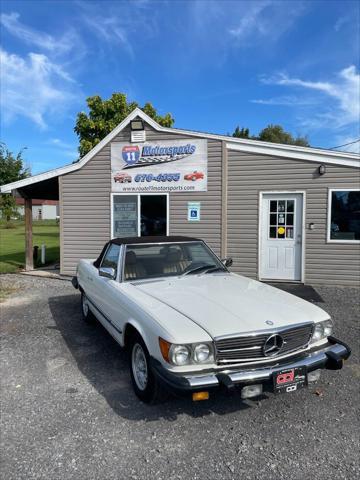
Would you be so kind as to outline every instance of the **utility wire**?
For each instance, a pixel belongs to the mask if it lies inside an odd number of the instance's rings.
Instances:
[[[353,141],[339,146],[337,146],[330,148],[330,150],[339,148],[350,145],[357,143],[360,141],[360,137],[359,139]]]

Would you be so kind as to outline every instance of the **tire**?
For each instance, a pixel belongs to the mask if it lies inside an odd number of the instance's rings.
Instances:
[[[87,298],[85,293],[81,291],[81,307],[82,317],[84,321],[88,324],[95,324],[96,319],[89,307]]]
[[[151,370],[149,353],[143,340],[139,334],[134,334],[130,342],[129,355],[130,374],[134,391],[138,398],[145,403],[152,404],[160,403],[166,399],[168,395]]]

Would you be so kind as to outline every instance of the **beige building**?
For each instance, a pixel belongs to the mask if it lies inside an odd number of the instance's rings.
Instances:
[[[137,108],[91,151],[78,162],[1,187],[1,192],[13,192],[25,198],[29,207],[32,197],[59,201],[60,214],[61,274],[74,275],[79,258],[96,258],[108,238],[117,236],[172,235],[191,235],[205,240],[220,257],[233,257],[233,272],[262,280],[334,285],[360,285],[360,157],[356,154],[327,150],[275,144],[191,131],[162,127]],[[27,244],[29,249],[32,241],[28,233]]]

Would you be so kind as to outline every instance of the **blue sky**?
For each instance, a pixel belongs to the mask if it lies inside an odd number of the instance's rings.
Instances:
[[[360,138],[359,115],[359,3],[354,1],[205,1],[52,1],[2,1],[1,26],[1,139],[15,153],[25,146],[24,156],[34,173],[69,163],[77,158],[77,138],[73,131],[77,112],[86,109],[86,98],[97,93],[107,99],[114,91],[126,92],[129,98],[142,104],[150,100],[161,114],[170,111],[175,119],[175,127],[223,134],[232,133],[237,125],[248,127],[253,134],[270,123],[279,123],[294,134],[308,135],[311,145],[329,148]],[[360,143],[347,147],[358,151]]]

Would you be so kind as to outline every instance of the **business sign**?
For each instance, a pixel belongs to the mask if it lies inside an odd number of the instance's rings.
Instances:
[[[200,221],[200,202],[188,202],[188,221]]]
[[[111,164],[112,192],[130,193],[183,192],[207,191],[207,140],[173,140],[169,141],[146,142],[141,144],[117,143],[111,143]]]

